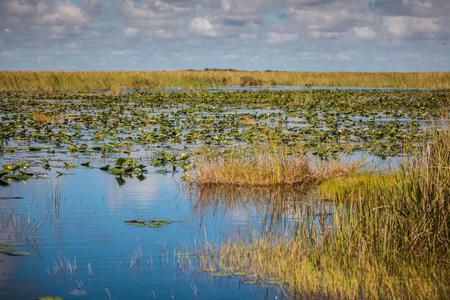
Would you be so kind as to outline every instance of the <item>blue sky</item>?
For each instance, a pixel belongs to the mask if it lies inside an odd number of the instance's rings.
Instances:
[[[0,0],[0,70],[168,70],[218,68],[230,68],[246,70],[343,71],[450,71],[450,0],[444,0],[259,0],[248,1],[238,0],[209,1],[205,0],[157,0]]]

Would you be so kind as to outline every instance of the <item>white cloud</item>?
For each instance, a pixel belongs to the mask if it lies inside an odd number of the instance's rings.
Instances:
[[[192,19],[189,27],[191,32],[204,36],[209,37],[218,37],[219,35],[216,26],[213,25],[209,19],[202,17],[197,17],[193,19]]]
[[[131,27],[127,27],[124,29],[124,33],[125,37],[129,38],[134,37],[137,35],[138,31],[138,29]]]
[[[239,34],[238,37],[239,40],[253,40],[257,39],[258,35],[255,33],[249,33],[243,32]]]
[[[362,27],[357,27],[353,28],[355,34],[359,39],[367,41],[374,40],[376,36],[376,32],[370,27],[368,26],[364,26]]]
[[[133,0],[125,0],[116,4],[116,9],[118,10],[126,24],[136,27],[146,27],[150,29],[160,29],[177,28],[182,27],[185,23],[184,18],[189,15],[190,9],[176,4],[178,3],[165,3],[157,0],[141,2],[131,1]]]
[[[401,39],[408,39],[420,37],[432,38],[442,29],[438,23],[438,19],[430,18],[426,18],[403,16],[389,16],[383,17],[383,23],[387,29],[390,34]]]
[[[328,39],[337,38],[341,36],[343,34],[340,32],[330,32],[314,31],[310,31],[309,34],[312,38],[319,39],[324,39],[322,38]]]
[[[285,33],[269,32],[267,35],[267,42],[270,44],[277,44],[293,42],[297,40],[298,39],[298,35],[294,33]]]
[[[0,67],[12,69],[35,66],[36,57],[42,56],[43,66],[63,68],[67,61],[80,61],[79,68],[86,68],[88,60],[91,67],[111,69],[122,68],[194,68],[205,66],[205,60],[211,68],[220,57],[223,63],[235,68],[269,69],[296,68],[334,69],[369,68],[386,68],[394,69],[401,64],[408,70],[415,67],[405,60],[420,61],[410,57],[396,57],[387,55],[394,50],[402,54],[413,47],[422,57],[421,69],[439,69],[449,65],[448,42],[450,35],[450,0],[255,0],[251,2],[239,0],[79,0],[0,0],[0,52],[9,51],[16,53],[14,58],[0,60]],[[127,49],[128,39],[133,39],[134,58],[110,61],[104,52]],[[154,59],[143,62],[142,57],[147,57],[150,45]],[[380,57],[388,57],[385,62],[377,63],[375,53]],[[73,47],[69,49],[67,42],[77,41]],[[325,53],[330,60],[322,64]],[[275,47],[271,45],[289,45],[289,47]],[[364,43],[371,40],[377,40],[377,43]]]
[[[42,24],[63,25],[63,24],[70,25],[79,25],[87,22],[88,20],[79,7],[72,3],[68,2],[66,3],[59,3],[53,6],[46,5],[45,3],[40,3],[37,8],[40,15],[38,19],[37,17],[38,24]]]
[[[221,3],[222,1],[221,5],[222,3],[222,9],[225,11],[227,11],[231,9],[232,5],[230,0],[222,0]]]
[[[350,61],[352,57],[353,52],[347,52],[341,51],[335,54],[327,54],[323,55],[323,58],[328,60],[343,61]]]
[[[360,5],[352,5],[351,3],[348,5],[336,4],[335,6],[323,8],[324,7],[312,7],[290,8],[290,13],[293,20],[301,25],[305,25],[309,32],[342,32],[352,27],[355,23],[362,22],[366,22],[374,20],[373,15],[369,13],[369,11]]]
[[[15,15],[32,15],[35,10],[32,4],[32,3],[23,2],[21,1],[16,0],[14,1],[9,1],[5,3],[5,8],[8,12],[9,13]]]

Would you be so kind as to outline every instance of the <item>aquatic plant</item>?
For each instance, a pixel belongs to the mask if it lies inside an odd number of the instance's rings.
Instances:
[[[169,224],[182,222],[180,221],[169,220],[163,219],[137,219],[133,220],[126,220],[125,223],[128,224],[138,227],[144,227],[159,228],[167,225]]]
[[[4,114],[0,126],[0,151],[4,156],[19,155],[35,152],[45,159],[56,153],[65,153],[72,156],[92,154],[105,157],[120,153],[133,157],[139,148],[146,145],[157,149],[151,163],[156,167],[172,164],[172,169],[185,171],[192,168],[186,149],[199,145],[225,147],[234,144],[260,144],[269,139],[281,144],[292,146],[300,146],[320,157],[336,157],[342,152],[367,151],[383,158],[404,154],[413,150],[422,134],[421,128],[424,119],[437,118],[440,110],[449,106],[447,90],[427,91],[343,91],[310,90],[304,91],[176,92],[139,92],[107,97],[102,95],[59,93],[48,94],[36,93],[4,93],[0,110]],[[36,122],[31,117],[37,110],[51,116],[66,116],[57,122]],[[73,164],[69,158],[64,163]],[[20,145],[11,142],[20,140]]]
[[[348,173],[358,171],[363,165],[362,161],[344,162],[343,156],[338,159],[319,163],[315,166],[310,165],[312,160],[304,151],[270,143],[262,146],[240,147],[236,147],[227,152],[221,154],[204,152],[196,155],[196,168],[192,171],[193,175],[189,176],[190,180],[200,185],[221,185],[254,186],[286,185],[295,186],[309,186],[320,182],[330,177],[341,176]]]
[[[0,241],[0,254],[4,254],[12,256],[26,256],[30,254],[27,252],[21,251],[17,251],[13,248],[20,246],[22,246],[25,244],[19,243],[1,243]]]
[[[33,120],[39,123],[49,123],[61,120],[63,119],[63,117],[58,115],[53,115],[35,112],[34,112],[31,117],[32,119]]]
[[[10,164],[6,164],[2,165],[2,169],[0,171],[0,184],[1,186],[5,186],[9,185],[8,181],[10,180],[21,181],[29,179],[33,177],[34,173],[27,171],[29,164],[27,163],[22,163],[18,162],[20,163]]]
[[[370,171],[366,172],[361,172],[354,174],[348,174],[347,176],[343,176],[331,178],[320,184],[317,189],[320,197],[325,200],[340,201],[363,201],[367,199],[373,199],[381,196],[380,192],[384,190],[389,190],[393,189],[396,182],[396,176],[403,176],[398,172],[391,173],[383,171]]]
[[[444,299],[450,297],[449,281],[449,218],[450,146],[448,125],[443,124],[439,130],[435,128],[431,130],[430,139],[425,140],[416,154],[410,159],[404,161],[400,168],[387,175],[380,174],[372,175],[364,174],[333,182],[337,187],[336,200],[351,200],[346,206],[341,201],[332,217],[333,221],[332,230],[326,231],[319,225],[309,222],[296,228],[295,235],[254,237],[251,241],[230,241],[218,246],[205,244],[204,255],[200,257],[203,270],[222,270],[229,268],[245,274],[243,278],[250,278],[254,281],[262,282],[271,277],[280,278],[280,283],[286,286],[294,296],[305,297],[374,298],[378,299],[395,298]],[[358,201],[347,187],[356,181],[359,187],[355,187],[361,197]],[[374,196],[374,185],[378,187],[378,193]]]
[[[116,95],[119,91],[129,89],[140,90],[172,88],[176,87],[193,88],[207,88],[225,86],[236,86],[240,85],[249,86],[324,86],[357,87],[382,87],[405,88],[449,88],[449,72],[412,72],[408,73],[390,72],[293,72],[272,71],[260,72],[218,70],[207,70],[203,71],[187,70],[185,71],[149,71],[145,72],[133,71],[115,71],[111,72],[91,71],[77,71],[73,72],[57,71],[0,71],[0,90],[5,91],[95,91],[113,91],[112,95]]]

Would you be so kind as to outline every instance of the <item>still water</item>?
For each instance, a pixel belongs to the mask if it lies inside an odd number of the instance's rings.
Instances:
[[[122,150],[117,144],[130,142],[128,155],[148,166],[152,164],[152,156],[162,150],[186,152],[198,142],[192,135],[209,145],[217,140],[226,144],[239,145],[257,138],[266,128],[279,139],[289,136],[293,142],[304,138],[303,129],[309,125],[311,130],[304,132],[314,143],[328,135],[328,127],[349,132],[347,137],[366,147],[400,143],[405,137],[395,135],[404,132],[410,141],[421,124],[406,126],[414,121],[407,115],[403,116],[398,108],[392,109],[385,105],[373,112],[362,106],[355,112],[337,114],[332,107],[326,114],[312,109],[305,112],[297,108],[242,108],[239,100],[233,107],[225,107],[195,103],[189,108],[176,101],[172,103],[144,101],[136,95],[137,102],[133,100],[111,103],[100,98],[69,101],[6,99],[1,102],[0,121],[5,133],[5,154],[0,157],[0,165],[13,164],[18,160],[25,160],[33,172],[41,173],[42,178],[23,181],[9,181],[9,186],[0,186],[0,252],[6,243],[24,243],[13,247],[15,251],[29,252],[27,256],[10,256],[0,253],[0,299],[31,299],[50,295],[70,299],[231,299],[280,299],[289,297],[279,286],[264,284],[248,285],[242,276],[215,276],[202,270],[199,259],[185,254],[200,254],[206,242],[215,245],[231,240],[248,239],[256,235],[285,234],[305,223],[322,228],[332,228],[333,206],[307,193],[298,191],[213,189],[199,190],[183,182],[181,173],[157,174],[156,169],[149,167],[145,179],[127,178],[122,182],[115,176],[97,169],[108,164],[113,165],[118,156],[100,156],[99,148],[109,143]],[[30,121],[37,107],[43,112],[63,113],[63,121],[38,126]],[[125,220],[152,219],[178,221],[158,228],[131,226]],[[371,167],[385,169],[397,165],[401,158],[383,160],[372,156],[366,163]],[[174,128],[185,140],[181,144],[172,143],[178,135],[171,135]],[[360,158],[368,153],[363,150],[353,152],[348,158]],[[337,135],[333,135],[334,146],[345,142]],[[50,158],[53,170],[42,170]],[[327,146],[326,140],[321,144],[315,143],[314,147]],[[87,159],[90,167],[81,166]],[[77,168],[66,167],[70,162]],[[307,117],[316,123],[309,124]],[[364,143],[357,137],[365,137]],[[66,174],[58,177],[58,171]]]
[[[212,243],[267,231],[269,227],[267,207],[247,201],[238,201],[231,205],[218,201],[208,204],[198,202],[199,194],[187,191],[178,174],[172,175],[148,174],[146,180],[128,179],[126,184],[118,185],[114,176],[98,170],[80,167],[69,172],[74,175],[58,176],[50,171],[47,179],[29,180],[25,182],[14,182],[0,191],[2,197],[23,197],[22,199],[0,200],[1,218],[0,242],[18,242],[26,245],[16,247],[17,250],[30,252],[29,256],[0,256],[0,299],[33,299],[40,296],[52,295],[68,299],[120,299],[152,298],[163,299],[228,299],[236,297],[244,299],[256,298],[265,299],[285,298],[283,292],[275,286],[245,285],[240,277],[214,277],[200,270],[195,258],[182,260],[177,253],[193,253],[200,250],[205,240]],[[181,221],[158,228],[136,227],[123,223],[131,219],[163,219]],[[293,218],[292,210],[274,221],[279,224]]]

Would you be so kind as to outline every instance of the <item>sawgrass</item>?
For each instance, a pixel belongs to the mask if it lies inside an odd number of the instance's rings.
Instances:
[[[450,177],[450,131],[446,122],[440,129],[432,128],[429,139],[423,141],[419,150],[412,158],[405,160],[398,169],[386,174],[362,174],[333,179],[328,184],[335,189],[325,188],[325,193],[337,201],[331,224],[324,225],[306,218],[296,230],[294,235],[255,237],[249,241],[230,241],[218,246],[206,244],[200,264],[204,270],[232,270],[236,274],[242,274],[253,282],[273,282],[273,278],[288,289],[292,296],[297,297],[393,299],[397,298],[416,299],[448,299],[450,295],[449,251]],[[352,184],[357,192],[351,190]]]
[[[31,115],[31,118],[35,121],[39,123],[50,123],[62,120],[64,119],[64,116],[58,115],[53,115],[35,112]]]
[[[450,88],[450,72],[411,72],[407,73],[387,72],[306,72],[258,71],[208,70],[202,71],[188,70],[186,71],[76,71],[71,72],[61,71],[0,71],[0,91],[73,91],[84,92],[96,90],[105,91],[113,91],[114,95],[125,89],[141,90],[175,88],[191,88],[195,89],[230,86],[295,86],[370,87],[401,88]]]
[[[355,172],[363,167],[363,160],[352,162],[345,162],[343,156],[335,160],[323,162],[316,162],[306,154],[300,150],[290,149],[289,147],[277,145],[273,143],[269,143],[264,145],[259,145],[247,147],[236,147],[231,149],[229,153],[220,154],[203,152],[196,156],[196,168],[192,171],[190,176],[195,183],[199,185],[211,185],[250,186],[311,186],[321,182],[326,179]]]

